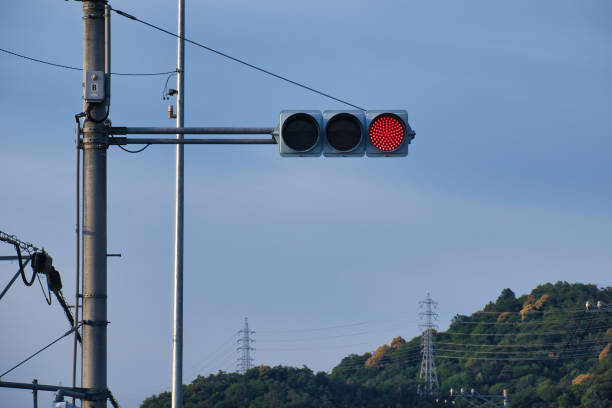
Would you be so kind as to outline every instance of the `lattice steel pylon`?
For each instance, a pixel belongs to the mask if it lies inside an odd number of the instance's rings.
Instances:
[[[237,333],[241,337],[237,340],[238,346],[237,350],[241,353],[240,357],[237,359],[237,363],[238,371],[243,374],[251,368],[254,360],[251,356],[251,351],[256,350],[250,344],[256,341],[250,337],[256,332],[249,329],[248,322],[248,318],[245,317],[244,324],[244,328]]]
[[[419,377],[418,394],[423,397],[428,396],[432,396],[437,393],[439,386],[434,359],[434,344],[433,340],[434,330],[438,327],[432,321],[437,320],[438,314],[432,310],[437,309],[438,303],[431,299],[429,292],[427,298],[419,303],[423,311],[418,314],[424,322],[418,326],[423,330],[421,346],[422,360]]]

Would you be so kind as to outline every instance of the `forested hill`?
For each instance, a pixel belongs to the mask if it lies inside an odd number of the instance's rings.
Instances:
[[[456,315],[447,331],[435,333],[435,360],[440,387],[438,398],[447,400],[449,388],[473,388],[482,394],[501,394],[505,388],[509,391],[511,406],[539,408],[558,407],[612,408],[612,312],[585,312],[585,302],[595,303],[599,300],[605,305],[612,305],[612,287],[600,289],[593,285],[559,283],[540,285],[529,294],[518,297],[509,289],[504,289],[498,298],[470,316]],[[184,389],[185,408],[274,407],[437,407],[435,399],[423,400],[417,397],[420,362],[420,337],[407,341],[397,336],[389,345],[382,345],[373,353],[346,356],[329,374],[321,372],[315,374],[307,368],[277,367],[262,366],[253,368],[243,375],[223,372],[205,377],[200,376]],[[166,392],[146,399],[140,407],[145,408],[170,407],[170,394]],[[457,397],[455,407],[468,407],[468,401]]]

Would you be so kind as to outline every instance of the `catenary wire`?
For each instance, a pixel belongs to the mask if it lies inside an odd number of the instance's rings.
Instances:
[[[249,63],[241,59],[237,58],[193,40],[183,37],[184,41],[201,48],[251,68],[271,76],[315,93],[328,98],[355,108],[365,112],[365,109],[349,102],[338,98],[331,95],[308,86],[255,65]],[[164,29],[151,23],[147,22],[127,13],[111,7],[114,12],[128,19],[139,22],[145,25],[169,35],[180,39],[180,36],[170,31]]]
[[[28,60],[56,67],[72,70],[78,71],[82,71],[82,68],[60,64],[54,63],[40,59],[31,57],[18,53],[2,48],[0,48],[0,51],[4,52],[8,54]],[[172,73],[176,71],[169,71],[165,72],[145,73],[125,73],[111,72],[111,75],[122,76],[152,76],[167,75]]]

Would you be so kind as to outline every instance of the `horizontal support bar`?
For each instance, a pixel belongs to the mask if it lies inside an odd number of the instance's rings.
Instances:
[[[249,134],[265,134],[272,135],[276,129],[272,128],[263,128],[247,127],[243,128],[233,127],[182,127],[178,128],[174,127],[108,127],[107,130],[109,134],[117,135],[138,134],[213,134],[217,135],[232,134],[240,134],[244,135]]]
[[[42,384],[9,382],[3,381],[0,380],[0,387],[19,389],[49,391],[53,392],[57,391],[61,389],[85,394],[92,391],[84,388],[75,388],[63,386],[47,385]]]
[[[20,258],[17,256],[0,256],[0,261],[12,261],[17,260]],[[22,259],[30,259],[30,256],[24,255],[23,254]]]
[[[253,138],[251,139],[246,138],[242,139],[195,139],[153,138],[133,138],[113,137],[108,140],[109,145],[146,144],[159,144],[174,145],[178,144],[182,145],[193,144],[209,144],[224,145],[247,144],[276,144],[276,140],[274,138],[258,139]]]

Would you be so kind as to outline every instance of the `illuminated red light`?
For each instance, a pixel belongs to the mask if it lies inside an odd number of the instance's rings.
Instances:
[[[402,120],[396,116],[391,114],[382,114],[375,118],[371,123],[369,129],[369,137],[373,146],[382,151],[390,152],[398,148],[404,140],[406,135],[406,127]]]

